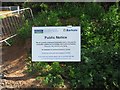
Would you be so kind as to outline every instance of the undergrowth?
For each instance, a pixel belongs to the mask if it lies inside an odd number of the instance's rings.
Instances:
[[[120,88],[120,81],[119,83],[120,75],[120,45],[120,10],[118,5],[114,5],[110,7],[108,11],[105,11],[102,6],[99,5],[101,4],[91,3],[81,4],[73,3],[75,4],[68,3],[64,3],[66,4],[56,6],[56,8],[49,10],[47,9],[40,12],[36,16],[32,24],[30,22],[26,22],[25,26],[21,29],[19,33],[21,37],[25,39],[26,38],[31,37],[31,30],[32,26],[61,26],[72,25],[74,26],[79,25],[82,27],[81,34],[82,39],[81,48],[82,46],[81,54],[82,52],[81,57],[82,57],[81,62],[77,63],[63,63],[55,62],[51,63],[37,62],[31,63],[31,57],[30,55],[27,61],[27,68],[28,68],[27,72],[37,74],[36,80],[43,78],[44,85],[45,84],[51,87],[61,87],[61,88],[65,87],[65,80],[67,80],[72,88],[102,88],[108,90],[115,90]]]

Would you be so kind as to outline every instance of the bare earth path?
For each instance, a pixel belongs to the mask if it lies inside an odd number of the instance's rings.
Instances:
[[[26,65],[25,60],[27,56],[27,51],[26,49],[31,45],[29,41],[27,44],[16,43],[11,46],[4,46],[2,52],[2,54],[3,68],[2,68],[5,75],[5,79],[2,79],[0,85],[1,87],[8,88],[28,88],[41,87],[40,81],[36,81],[34,78],[34,77],[31,76],[24,72],[26,69]]]

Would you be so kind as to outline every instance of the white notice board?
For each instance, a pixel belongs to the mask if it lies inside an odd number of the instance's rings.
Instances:
[[[51,62],[55,61],[62,62],[80,62],[81,60],[81,30],[80,26],[68,27],[69,26],[64,27],[66,26],[60,26],[58,27],[32,27],[32,61],[38,61]]]

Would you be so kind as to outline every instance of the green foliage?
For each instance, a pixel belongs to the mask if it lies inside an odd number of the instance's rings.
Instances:
[[[103,27],[100,28],[103,30],[104,30],[104,32],[108,34],[105,34],[106,38],[106,40],[108,40],[110,42],[114,41],[114,42],[116,45],[117,48],[117,44],[120,43],[120,34],[119,36],[120,30],[120,10],[119,12],[118,7],[114,6],[110,7],[109,11],[105,14],[101,22],[103,26]]]
[[[46,77],[44,73],[43,75],[45,84],[46,84],[51,87],[60,87],[58,88],[63,87],[64,87],[64,81],[61,75],[63,72],[63,70],[58,62],[54,62],[54,64],[53,62],[51,66],[49,66],[49,68],[52,67],[51,68],[46,75]],[[42,75],[41,74],[41,76],[42,76]]]
[[[84,12],[89,18],[94,19],[98,19],[102,18],[102,16],[104,13],[104,9],[102,8],[103,7],[98,4],[100,3],[86,3],[84,6]]]
[[[40,2],[39,3],[37,2],[24,2],[23,7],[28,8],[28,7],[32,9],[34,14],[36,15],[37,12],[44,10],[48,10],[48,5],[44,3]]]
[[[59,7],[55,9],[55,12],[59,13],[58,14],[59,19],[60,18],[64,18],[64,19],[72,17],[79,17],[82,12],[82,4],[70,3],[66,3],[61,6],[58,5],[57,7]]]
[[[37,15],[39,16],[34,19],[35,26],[54,26],[52,25],[56,26],[61,25],[59,18],[57,17],[57,13],[55,13],[52,11],[47,12],[49,11],[43,11]]]
[[[33,23],[34,22],[26,20],[22,27],[22,29],[21,27],[18,31],[18,36],[23,40],[24,40],[31,37],[31,34]]]
[[[38,14],[34,20],[34,23],[31,24],[30,25],[28,21],[25,26],[20,31],[20,33],[24,36],[20,36],[25,38],[29,36],[31,32],[30,29],[32,25],[37,26],[52,26],[67,25],[71,24],[72,25],[81,25],[82,29],[81,31],[82,41],[82,51],[81,49],[82,57],[82,61],[79,63],[60,63],[56,62],[50,63],[39,62],[31,63],[31,59],[28,60],[28,72],[31,73],[36,72],[33,74],[37,74],[37,78],[38,80],[42,78],[46,85],[50,86],[51,87],[64,87],[65,81],[66,80],[71,83],[70,84],[71,88],[103,88],[108,90],[112,90],[119,89],[120,87],[120,83],[118,80],[120,77],[120,65],[119,67],[120,61],[120,31],[120,11],[118,6],[116,5],[110,7],[108,11],[105,12],[103,8],[98,4],[94,3],[86,3],[82,5],[80,4],[72,3],[74,4],[68,3],[66,3],[61,6],[59,5],[54,9],[50,11],[48,10],[43,11]],[[28,30],[28,31],[25,31],[25,29]],[[45,7],[47,6],[42,5]]]
[[[27,66],[29,68],[25,71],[27,72],[33,75],[33,74],[36,75],[37,75],[36,80],[39,80],[43,78],[43,80],[44,84],[48,85],[50,87],[60,87],[58,88],[62,87],[60,88],[64,87],[64,80],[61,75],[62,74],[64,70],[63,70],[58,62],[55,62],[50,65],[50,64],[42,62],[34,62],[36,63],[31,62],[31,57],[28,57],[27,62]]]
[[[77,17],[77,18],[81,16],[83,14],[84,14],[91,19],[100,19],[104,13],[104,9],[101,7],[103,6],[101,6],[97,3],[86,3],[82,5],[83,4],[77,3],[66,3],[64,4],[61,6],[60,7],[58,3],[58,6],[56,7],[59,7],[54,10],[58,13],[58,17],[60,18],[64,18],[65,19],[66,18]]]

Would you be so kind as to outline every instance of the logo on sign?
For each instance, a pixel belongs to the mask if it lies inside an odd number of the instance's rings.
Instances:
[[[40,34],[43,33],[43,30],[34,30],[35,35],[36,34]]]
[[[68,32],[73,31],[73,32],[78,30],[76,29],[63,29],[64,33],[66,30]]]

